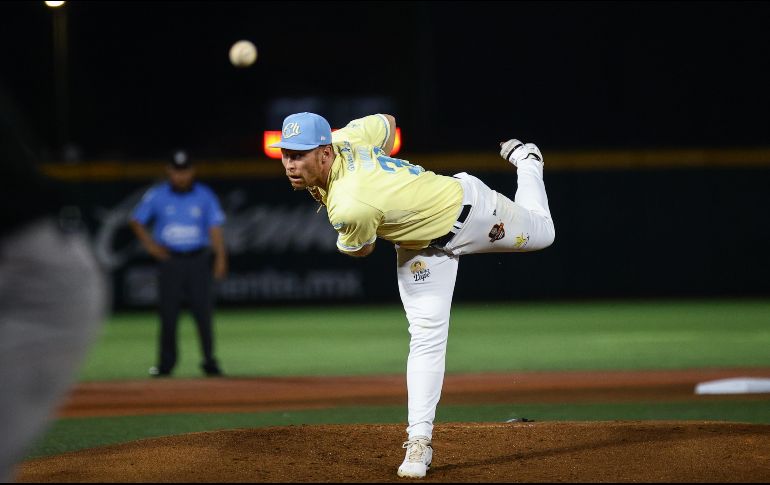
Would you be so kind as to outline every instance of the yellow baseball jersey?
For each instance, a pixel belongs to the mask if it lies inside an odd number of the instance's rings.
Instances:
[[[420,249],[428,246],[431,240],[446,234],[457,219],[462,202],[462,187],[456,178],[435,174],[407,161],[390,157],[382,149],[390,135],[390,126],[385,116],[378,114],[351,121],[347,126],[332,133],[332,142],[336,155],[330,171],[326,192],[321,192],[322,200],[326,204],[329,220],[338,233],[337,247],[344,252],[356,251],[380,237],[408,249]]]

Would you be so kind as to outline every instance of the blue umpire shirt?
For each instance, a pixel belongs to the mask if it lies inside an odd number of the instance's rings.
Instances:
[[[163,182],[149,189],[131,214],[133,219],[144,225],[154,220],[153,240],[172,251],[183,252],[193,251],[209,246],[209,229],[213,226],[219,226],[224,223],[225,217],[217,198],[210,188],[196,181],[188,192],[175,192],[169,182]]]

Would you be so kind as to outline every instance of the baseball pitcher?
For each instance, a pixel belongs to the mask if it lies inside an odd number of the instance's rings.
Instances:
[[[434,418],[443,383],[451,304],[460,255],[489,252],[525,252],[546,248],[554,242],[555,232],[543,180],[543,158],[537,146],[512,139],[500,144],[500,155],[517,168],[518,186],[513,200],[491,189],[476,177],[462,172],[451,177],[435,174],[405,160],[390,157],[395,135],[395,117],[380,113],[351,121],[347,126],[332,133],[328,122],[318,114],[304,112],[291,115],[284,120],[281,141],[271,146],[281,148],[285,172],[294,190],[308,190],[315,199],[326,206],[329,220],[338,234],[337,247],[342,253],[355,257],[365,257],[373,252],[377,238],[395,243],[399,292],[408,319],[411,338],[407,367],[408,409],[408,439],[403,445],[407,454],[397,473],[400,477],[423,478],[431,465],[433,451],[431,444]]]

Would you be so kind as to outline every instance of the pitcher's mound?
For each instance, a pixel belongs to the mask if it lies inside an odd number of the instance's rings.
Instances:
[[[579,422],[439,423],[434,430],[434,462],[425,481],[439,482],[770,482],[770,426],[714,422],[635,422]],[[18,480],[22,482],[386,482],[409,481],[397,478],[396,471],[405,455],[401,445],[405,437],[405,425],[303,425],[297,426],[226,430],[150,439],[27,461],[20,467]]]

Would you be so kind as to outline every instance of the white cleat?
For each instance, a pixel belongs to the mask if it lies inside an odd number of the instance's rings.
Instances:
[[[516,139],[510,139],[509,141],[499,143],[501,148],[500,153],[501,157],[512,164],[517,167],[520,161],[529,159],[537,162],[543,165],[543,158],[541,152],[535,144],[531,143],[524,144],[524,143]]]
[[[431,464],[432,460],[433,452],[430,439],[426,437],[416,437],[405,442],[402,447],[406,449],[406,456],[397,473],[399,477],[410,478],[424,478]]]

